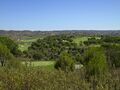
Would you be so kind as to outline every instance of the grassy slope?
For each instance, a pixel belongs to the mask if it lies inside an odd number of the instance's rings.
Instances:
[[[82,44],[83,42],[88,40],[89,37],[76,37],[72,40],[79,45],[81,41]]]
[[[34,42],[41,37],[24,37],[21,41],[20,39],[19,48],[21,51],[27,50],[29,46],[30,46],[32,42]]]
[[[87,39],[92,37],[83,36],[85,37],[78,36],[80,37],[77,37],[73,38],[73,41],[78,44],[77,45],[81,44],[79,43],[83,44],[83,42],[89,40]],[[100,47],[100,45],[89,45],[91,46]],[[100,37],[95,37],[96,39],[100,39]]]
[[[22,62],[25,66],[27,64],[29,66],[40,68],[49,70],[53,70],[54,68],[55,61],[36,61],[28,62],[30,61],[26,62],[24,61]]]

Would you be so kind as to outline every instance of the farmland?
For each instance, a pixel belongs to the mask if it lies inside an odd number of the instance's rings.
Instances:
[[[73,41],[79,45],[79,44],[85,42],[83,41],[87,41],[89,37],[84,37],[86,36],[82,37],[77,37],[73,38]]]

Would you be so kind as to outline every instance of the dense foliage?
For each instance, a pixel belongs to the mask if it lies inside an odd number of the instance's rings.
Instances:
[[[72,40],[71,36],[67,36],[63,35],[59,36],[59,35],[57,36],[53,36],[45,37],[44,39],[40,39],[35,42],[33,42],[31,46],[29,48],[28,52],[28,56],[31,57],[36,60],[54,60],[58,59],[61,52],[65,51],[69,51],[75,48],[76,46],[76,44],[72,42]]]
[[[116,37],[106,36],[107,37],[103,37],[102,40],[107,43],[119,43],[120,45],[120,37]]]
[[[101,36],[100,38],[102,39],[98,39],[94,37],[89,38],[87,39],[89,40],[84,42],[85,45],[88,45],[95,44],[93,45],[98,44],[102,44],[106,43],[115,44],[120,44],[120,37],[116,37],[108,36]]]
[[[109,65],[109,67],[114,68],[112,67],[117,68],[119,68],[120,66],[120,37],[105,36],[101,36],[101,39],[91,38],[87,40],[89,41],[85,41],[84,44],[89,46],[92,45],[97,45],[98,44],[105,49],[105,53],[107,61]]]
[[[94,37],[90,37],[89,39],[88,37],[88,41],[84,41],[84,44],[87,45],[96,44],[100,44],[101,43],[101,39],[98,39]]]
[[[18,56],[21,54],[20,50],[18,50],[18,46],[16,42],[15,42],[11,39],[7,37],[0,36],[0,43],[6,46],[7,46],[7,47],[13,55]]]
[[[120,88],[120,74],[117,72],[115,72],[111,75],[109,72],[108,75],[101,77],[100,79],[95,77],[91,77],[90,79],[86,79],[85,76],[84,71],[70,72],[66,73],[62,71],[53,71],[51,72],[39,69],[30,69],[30,66],[29,68],[21,70],[5,69],[0,69],[0,90],[119,90]]]
[[[0,58],[1,66],[4,66],[7,61],[8,60],[12,58],[13,57],[8,48],[4,45],[0,44]]]
[[[69,53],[65,52],[62,52],[60,55],[59,61],[58,59],[55,65],[55,68],[58,69],[60,69],[66,71],[73,71],[74,69],[75,59],[74,61],[72,57]]]
[[[89,49],[85,52],[84,61],[83,62],[86,68],[87,74],[89,76],[94,75],[98,75],[105,74],[107,72],[108,68],[108,64],[106,58],[105,53],[103,49],[104,48],[95,47],[92,47],[88,48]]]
[[[104,47],[106,50],[107,62],[108,60],[109,66],[113,68],[113,67],[118,68],[120,67],[120,45],[112,44],[113,45],[109,44],[103,44],[102,47]]]

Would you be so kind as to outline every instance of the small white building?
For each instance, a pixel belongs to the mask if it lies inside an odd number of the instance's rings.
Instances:
[[[75,69],[80,69],[84,66],[82,64],[75,64]]]

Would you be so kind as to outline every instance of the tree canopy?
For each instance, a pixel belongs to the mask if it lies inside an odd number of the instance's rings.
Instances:
[[[2,66],[4,66],[5,62],[13,57],[8,48],[4,45],[0,44],[0,61]]]
[[[66,52],[62,52],[60,55],[59,61],[58,59],[55,65],[55,68],[58,69],[60,69],[64,71],[74,70],[75,59],[74,61],[73,58],[70,54]]]
[[[7,46],[7,47],[13,55],[17,56],[20,52],[18,49],[18,46],[16,42],[11,39],[7,37],[0,36],[0,43],[6,46]]]
[[[89,49],[85,52],[84,61],[84,65],[86,68],[88,75],[98,75],[106,73],[107,69],[108,71],[108,66],[105,54],[104,49],[99,47],[92,47],[88,48]]]
[[[74,52],[77,45],[76,44],[72,42],[72,40],[71,36],[60,35],[60,36],[58,35],[56,36],[49,36],[42,39],[38,39],[37,41],[32,43],[33,44],[29,47],[28,52],[28,56],[31,57],[36,60],[51,60],[55,59],[54,60],[58,59],[59,56],[61,52],[66,51],[68,51],[72,53],[73,50]]]

